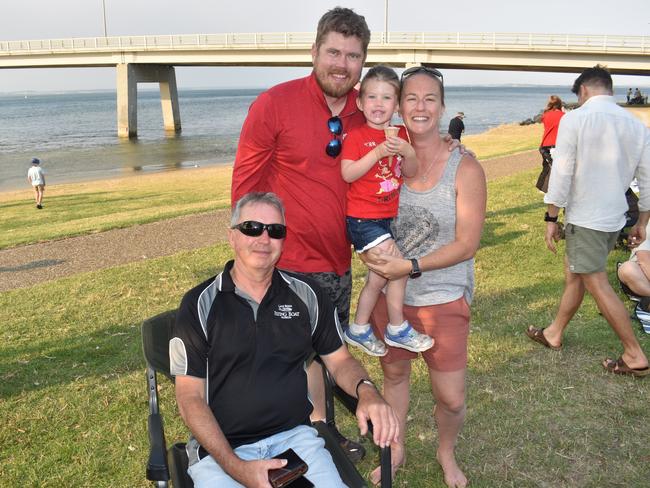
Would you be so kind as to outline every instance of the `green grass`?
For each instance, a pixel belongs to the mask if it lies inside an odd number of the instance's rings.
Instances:
[[[179,216],[229,208],[231,167],[216,167],[207,169],[185,170],[182,174],[174,172],[94,182],[47,186],[42,210],[36,211],[30,192],[16,192],[0,195],[0,249],[13,246],[97,232],[151,222]]]
[[[229,208],[230,204],[230,184],[232,172],[232,166],[217,166],[206,168],[160,173],[108,180],[47,186],[43,210],[36,212],[31,191],[0,193],[0,249],[20,245],[86,234],[147,223],[178,216]],[[522,126],[510,124],[493,128],[485,133],[466,137],[462,142],[476,152],[478,159],[486,159],[536,148],[541,137],[540,125]]]
[[[539,124],[535,124],[523,126],[515,124],[504,124],[480,134],[464,136],[462,142],[469,148],[476,153],[478,160],[484,160],[489,159],[538,148],[543,134],[543,127]]]
[[[469,347],[468,415],[458,446],[458,458],[474,487],[647,487],[650,476],[650,423],[647,415],[650,382],[603,373],[599,363],[606,356],[617,356],[621,347],[589,297],[568,329],[563,352],[551,352],[531,343],[522,332],[528,324],[545,326],[553,316],[562,287],[562,252],[556,257],[544,248],[541,195],[532,187],[537,174],[533,171],[489,183],[488,219],[476,262],[477,282]],[[145,480],[147,395],[139,331],[142,319],[176,306],[185,290],[217,271],[230,254],[225,244],[67,278],[25,289],[0,293],[0,428],[0,486],[149,487]],[[425,365],[419,360],[413,365],[412,396],[407,435],[408,464],[398,475],[394,487],[442,487],[442,475],[434,457],[437,434],[431,416],[433,405]],[[160,382],[168,441],[185,439],[185,429],[174,414],[173,389],[168,382]],[[379,383],[381,376],[376,359],[358,355]],[[344,432],[356,436],[355,423],[347,416],[338,415]],[[376,450],[359,467],[366,474],[376,465]],[[365,271],[355,262],[355,293],[360,287]],[[637,333],[645,352],[650,353],[649,336]],[[610,258],[610,268],[625,255],[617,250]]]

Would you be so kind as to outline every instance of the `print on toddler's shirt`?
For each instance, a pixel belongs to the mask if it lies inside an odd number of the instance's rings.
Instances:
[[[401,156],[397,155],[394,172],[391,170],[390,165],[386,159],[379,160],[378,164],[379,168],[379,172],[375,174],[375,178],[381,179],[379,191],[376,194],[388,193],[399,189],[399,181],[398,179],[401,175],[400,162],[401,164]]]

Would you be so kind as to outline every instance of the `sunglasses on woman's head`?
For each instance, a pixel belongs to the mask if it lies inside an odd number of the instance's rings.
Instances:
[[[282,239],[286,237],[286,225],[276,223],[270,224],[266,224],[256,221],[245,221],[231,227],[232,229],[236,229],[246,236],[255,237],[260,236],[266,230],[267,230],[269,237],[275,239]]]
[[[337,116],[332,116],[327,122],[328,128],[333,137],[333,138],[327,145],[325,150],[328,156],[334,158],[338,156],[341,152],[342,148],[342,142],[340,138],[343,130],[342,127],[342,123],[341,119]]]
[[[428,74],[429,76],[433,76],[439,79],[442,84],[444,81],[442,73],[439,70],[425,66],[414,66],[403,71],[401,75],[400,82],[402,82],[407,78],[415,74],[422,73]]]

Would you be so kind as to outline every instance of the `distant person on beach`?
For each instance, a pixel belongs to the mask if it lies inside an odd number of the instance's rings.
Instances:
[[[628,102],[631,104],[643,104],[645,103],[645,99],[642,93],[639,88],[636,88],[634,93],[634,97]]]
[[[442,74],[433,67],[417,66],[403,71],[401,79],[400,113],[408,130],[418,163],[416,173],[409,178],[406,174],[400,192],[398,217],[393,225],[395,240],[404,257],[372,249],[367,254],[368,268],[390,280],[409,277],[404,300],[404,316],[416,330],[435,339],[435,346],[421,353],[428,374],[435,407],[433,418],[437,427],[437,448],[430,456],[441,465],[445,485],[455,488],[465,488],[469,482],[457,462],[455,449],[466,414],[466,387],[467,345],[470,323],[470,309],[474,285],[474,255],[479,246],[486,210],[486,181],[482,167],[474,157],[456,150],[450,154],[444,139],[440,135],[440,117],[444,110],[444,87]],[[380,359],[384,375],[384,396],[394,409],[400,422],[399,440],[391,446],[393,470],[398,469],[407,460],[405,437],[409,406],[411,371],[416,369],[412,362],[419,357],[417,353],[388,345],[388,354]],[[388,319],[386,300],[381,296],[371,318],[376,336],[383,335]],[[379,483],[381,475],[379,467],[371,473],[371,481]]]
[[[417,168],[417,159],[413,148],[408,141],[408,135],[404,127],[391,127],[391,120],[399,105],[400,82],[396,73],[389,67],[379,65],[370,69],[361,83],[357,104],[365,116],[366,125],[349,130],[342,153],[341,170],[344,181],[351,183],[347,193],[347,230],[357,253],[362,254],[374,249],[390,252],[396,249],[390,224],[397,215],[402,176],[413,177]],[[385,286],[389,322],[383,339],[387,344],[419,353],[434,346],[431,338],[414,330],[403,316],[404,291],[408,275],[395,280],[388,280],[370,270],[358,300],[355,321],[343,331],[345,341],[372,356],[384,356],[387,352],[385,344],[375,336],[369,322],[370,316]]]
[[[628,105],[630,102],[632,97],[632,93],[633,93],[631,88],[629,88],[627,92],[626,98]]]
[[[246,195],[237,202],[232,213],[228,239],[235,257],[225,264],[222,272],[198,285],[184,295],[179,308],[169,343],[170,371],[175,378],[177,404],[182,417],[192,434],[187,449],[189,460],[188,472],[197,488],[270,487],[268,470],[285,467],[286,461],[272,458],[291,448],[309,465],[305,477],[319,487],[345,488],[331,455],[324,447],[324,442],[308,421],[312,408],[307,389],[307,378],[304,366],[312,350],[317,351],[341,389],[358,399],[357,422],[362,434],[367,432],[369,419],[374,424],[373,439],[382,448],[397,438],[397,420],[391,408],[380,395],[362,365],[352,357],[341,339],[334,308],[326,293],[313,280],[275,268],[285,242],[286,230],[283,204],[274,194],[254,192]]]
[[[465,131],[465,126],[463,120],[465,116],[463,112],[458,112],[455,117],[450,120],[448,131],[452,138],[460,141],[462,133]]]
[[[37,209],[42,209],[42,203],[45,186],[45,177],[44,172],[40,164],[40,160],[37,158],[33,158],[31,162],[32,165],[28,171],[27,177],[28,181],[32,186],[34,190],[36,206]]]
[[[548,182],[553,160],[551,150],[555,148],[557,133],[560,122],[565,113],[563,110],[562,101],[558,96],[551,95],[542,116],[542,121],[544,128],[544,132],[539,151],[542,156],[542,168],[535,187],[546,194],[548,187]]]
[[[565,208],[566,255],[564,260],[565,274],[565,286],[557,314],[551,324],[545,328],[529,327],[526,332],[529,338],[546,347],[556,350],[562,349],[564,331],[581,304],[586,290],[593,296],[601,312],[622,343],[624,351],[618,359],[605,359],[602,365],[606,371],[622,375],[645,376],[650,374],[647,358],[635,336],[627,310],[609,283],[606,271],[607,256],[616,243],[619,232],[626,223],[625,212],[629,209],[625,194],[636,174],[640,193],[638,222],[629,232],[629,241],[633,248],[645,240],[647,224],[650,218],[650,131],[635,117],[614,102],[611,74],[603,67],[598,65],[584,71],[575,81],[572,90],[578,97],[579,108],[568,113],[561,119],[548,189],[543,201],[549,205],[544,218],[546,224],[545,242],[549,250],[556,254],[556,243],[559,239],[558,215],[560,208]]]

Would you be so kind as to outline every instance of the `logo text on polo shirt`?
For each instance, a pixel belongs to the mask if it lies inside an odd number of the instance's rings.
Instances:
[[[278,310],[274,311],[274,315],[282,319],[290,319],[294,317],[298,317],[301,313],[298,311],[293,311],[291,303],[286,305],[278,305]]]

